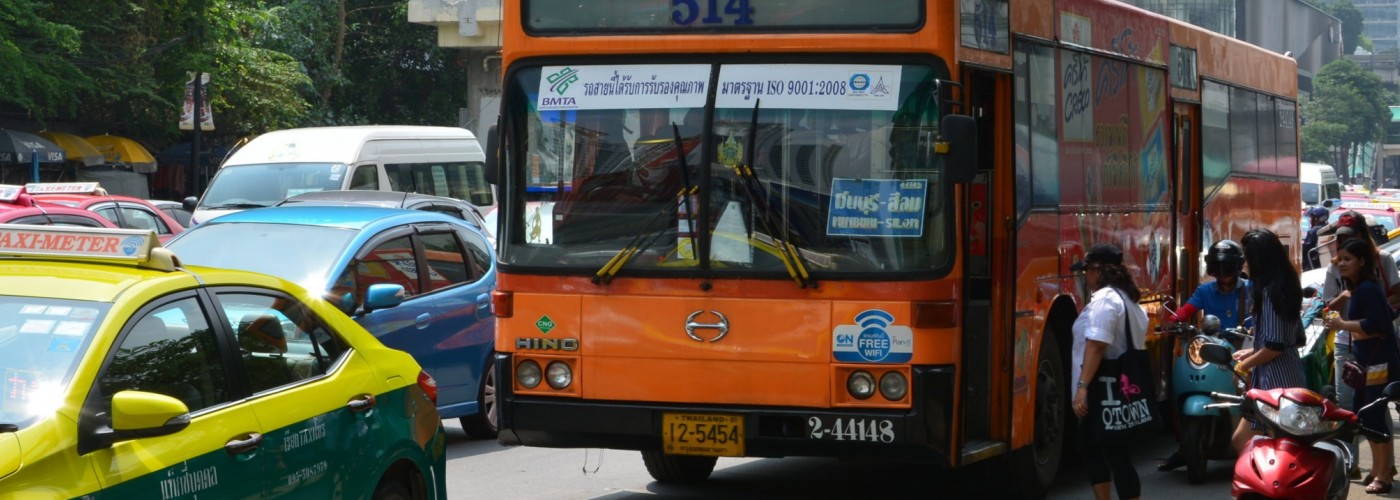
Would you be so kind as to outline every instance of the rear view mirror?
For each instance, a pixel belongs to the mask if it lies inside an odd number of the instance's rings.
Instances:
[[[967,115],[950,114],[943,117],[940,126],[940,135],[934,151],[943,158],[943,165],[950,183],[967,183],[972,181],[978,160],[977,127],[975,119]]]
[[[1200,330],[1205,333],[1215,334],[1221,330],[1221,324],[1220,320],[1217,316],[1207,314],[1202,320],[1200,326]]]
[[[1223,345],[1211,343],[1207,343],[1200,347],[1200,357],[1209,363],[1226,366],[1230,366],[1232,359],[1229,348]]]
[[[183,199],[182,204],[182,208],[187,211],[192,212],[196,209],[198,201],[198,197],[191,196]]]
[[[1400,382],[1390,382],[1383,390],[1383,395],[1388,399],[1393,401],[1400,400]]]
[[[367,289],[364,307],[365,313],[376,310],[395,307],[399,305],[403,302],[405,295],[405,289],[402,285],[386,283],[371,284]]]
[[[484,177],[488,183],[498,185],[500,178],[499,147],[499,137],[498,130],[496,125],[492,125],[488,130],[486,135]]]

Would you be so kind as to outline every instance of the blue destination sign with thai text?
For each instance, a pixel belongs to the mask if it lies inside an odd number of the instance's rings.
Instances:
[[[925,204],[927,189],[927,179],[854,179],[834,178],[832,187],[827,228],[827,234],[833,236],[899,237],[922,237],[925,220]]]

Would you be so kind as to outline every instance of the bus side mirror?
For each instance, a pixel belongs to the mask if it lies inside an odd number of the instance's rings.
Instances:
[[[500,175],[499,152],[499,137],[496,125],[492,125],[487,132],[485,150],[485,159],[484,178],[489,184],[499,185]]]
[[[935,153],[942,157],[947,180],[953,183],[967,183],[972,181],[978,158],[978,151],[976,121],[971,116],[951,114],[943,117],[940,126],[940,137],[935,146]]]

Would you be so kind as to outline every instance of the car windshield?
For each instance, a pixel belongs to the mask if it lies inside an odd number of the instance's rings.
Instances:
[[[111,305],[106,303],[0,295],[0,366],[4,376],[0,381],[0,424],[13,424],[22,428],[57,409],[62,402],[76,366],[83,356]]]
[[[951,212],[941,166],[920,148],[936,135],[940,115],[933,88],[941,70],[925,65],[851,64],[704,64],[537,67],[518,71],[509,86],[506,113],[519,118],[511,130],[524,151],[511,183],[517,202],[505,208],[509,238],[501,243],[503,264],[569,269],[573,272],[595,272],[622,254],[628,269],[657,273],[689,273],[781,274],[788,264],[781,241],[789,241],[815,275],[850,274],[888,277],[938,269],[951,259]]]
[[[340,189],[346,172],[346,165],[336,163],[279,163],[229,166],[222,167],[210,184],[198,206],[202,209],[241,209],[271,206],[288,197],[308,192]]]
[[[241,222],[237,223],[208,223],[184,232],[166,245],[186,264],[244,270],[276,276],[296,283],[310,290],[325,290],[331,268],[358,232],[351,229],[309,225]]]

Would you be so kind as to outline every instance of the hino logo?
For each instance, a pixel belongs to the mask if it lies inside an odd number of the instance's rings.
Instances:
[[[522,350],[546,350],[569,351],[577,351],[579,348],[579,341],[575,338],[564,338],[560,339],[544,338],[516,338],[516,348]]]
[[[704,313],[704,310],[698,310],[689,315],[684,325],[686,334],[692,339],[698,342],[705,342],[706,340],[695,333],[696,329],[707,329],[718,330],[718,334],[707,340],[710,342],[717,342],[727,335],[729,328],[729,324],[726,317],[718,311],[710,311],[710,313],[719,319],[719,323],[699,323],[694,320]]]

